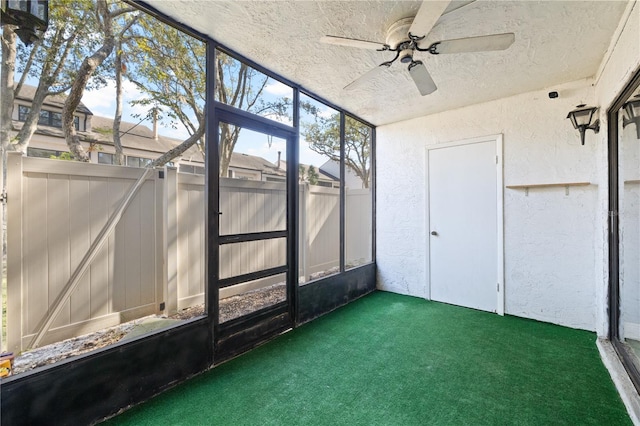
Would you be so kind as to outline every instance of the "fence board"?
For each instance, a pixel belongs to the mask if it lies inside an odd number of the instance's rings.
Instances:
[[[205,208],[204,177],[187,174],[177,173],[178,186],[177,191],[177,249],[178,253],[177,270],[178,278],[177,305],[180,309],[204,302],[204,294],[205,282],[204,273],[205,251]]]
[[[23,224],[24,246],[24,259],[35,260],[30,262],[25,272],[26,285],[23,291],[25,296],[22,308],[23,319],[25,326],[23,333],[33,332],[41,318],[48,309],[48,300],[56,298],[49,295],[49,274],[48,269],[49,261],[48,257],[49,253],[46,241],[41,241],[44,236],[46,239],[48,221],[43,213],[46,212],[46,175],[26,173],[24,184],[24,200],[26,207],[22,208],[25,216]]]
[[[69,233],[70,261],[69,265],[71,270],[76,269],[85,254],[88,250],[90,245],[90,222],[88,212],[90,208],[90,188],[88,177],[69,176],[69,222],[70,226]],[[91,317],[91,298],[90,271],[81,278],[76,290],[71,294],[70,303],[71,310],[69,319],[71,323],[76,323]]]
[[[353,189],[347,191],[346,204],[345,235],[346,263],[352,267],[362,264],[371,260],[372,252],[372,198],[370,189]]]
[[[48,308],[52,305],[56,297],[62,290],[67,279],[70,275],[69,260],[69,182],[68,177],[56,174],[50,174],[45,177],[46,187],[45,191],[46,211],[52,212],[45,217],[48,223],[47,228],[46,244],[48,252],[48,281],[49,293]],[[53,328],[67,324],[70,319],[70,304],[68,300],[53,324]],[[33,312],[34,316],[45,317],[46,311],[37,313]]]
[[[90,304],[91,308],[90,313],[90,318],[96,318],[110,313],[110,291],[112,287],[110,284],[111,272],[113,269],[113,258],[109,256],[110,241],[112,237],[109,240],[100,250],[91,265],[89,270],[90,282]],[[92,219],[89,224],[89,233],[90,241],[94,241],[102,228],[107,222],[109,215],[108,182],[107,178],[97,177],[91,177],[89,185],[89,196],[90,200],[88,210],[88,216]]]
[[[7,191],[20,196],[12,197],[7,220],[10,225],[9,269],[10,307],[7,317],[9,348],[15,351],[25,350],[37,327],[96,237],[141,171],[122,167],[101,167],[79,163],[11,156]],[[157,263],[163,261],[156,256],[156,184],[152,178],[146,182],[133,200],[133,208],[125,210],[124,218],[72,293],[41,343],[45,344],[120,323],[124,319],[154,313],[157,303]]]

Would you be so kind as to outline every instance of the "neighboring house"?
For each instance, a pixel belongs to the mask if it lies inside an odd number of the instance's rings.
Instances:
[[[286,181],[286,171],[281,169],[276,165],[261,157],[240,153],[233,152],[227,174],[227,177],[237,179],[282,182]]]
[[[323,167],[318,167],[301,163],[300,164],[300,172],[304,171],[304,176],[300,176],[300,181],[309,182],[309,171],[312,166],[315,170],[317,175],[317,181],[315,184],[316,186],[320,186],[332,188],[339,188],[340,184],[339,173],[335,175],[328,173],[321,168]],[[287,162],[283,160],[280,163],[280,169],[286,172]]]
[[[120,125],[121,139],[127,167],[144,167],[156,158],[183,142],[184,140],[158,135],[158,124],[154,123],[153,130],[140,123],[123,122]],[[81,102],[74,115],[75,127],[84,148],[88,153],[92,163],[115,164],[115,149],[113,141],[113,119],[95,115]],[[48,96],[42,106],[37,129],[29,144],[26,155],[34,157],[50,158],[68,151],[62,128],[62,111],[66,97],[62,95]],[[286,180],[286,173],[276,165],[261,157],[238,153],[233,153],[227,177],[247,180],[282,181]],[[27,117],[36,88],[24,84],[15,99],[12,117],[12,126],[15,133],[19,131]],[[194,145],[170,164],[177,166],[180,172],[199,174],[205,174],[204,156]]]
[[[345,188],[356,189],[364,188],[364,186],[361,178],[354,173],[352,169],[345,165]],[[340,176],[340,163],[333,160],[327,160],[320,168],[320,172],[324,175],[333,177],[334,176]]]

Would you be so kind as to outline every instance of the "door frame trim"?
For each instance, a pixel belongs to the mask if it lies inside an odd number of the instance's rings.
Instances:
[[[425,266],[426,300],[431,300],[431,291],[432,287],[430,269],[431,271],[430,258],[431,251],[429,234],[430,226],[430,209],[429,202],[430,198],[429,187],[429,155],[430,151],[440,149],[489,142],[495,142],[496,152],[496,181],[497,207],[496,211],[497,247],[497,257],[496,270],[497,274],[496,313],[501,316],[505,314],[504,255],[504,176],[503,163],[503,134],[494,134],[485,136],[429,145],[425,147],[425,161],[424,165],[425,173],[425,192],[424,204],[425,208],[424,221],[425,236],[426,241]]]

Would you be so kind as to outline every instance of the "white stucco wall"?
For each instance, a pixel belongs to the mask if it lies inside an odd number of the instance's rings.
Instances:
[[[377,245],[378,287],[384,290],[424,297],[428,294],[426,265],[427,247],[425,180],[425,146],[495,134],[504,135],[504,185],[569,182],[592,182],[589,186],[571,187],[567,196],[564,188],[529,189],[528,197],[523,190],[504,189],[505,313],[606,334],[607,244],[607,149],[605,112],[639,65],[640,29],[638,22],[638,7],[629,6],[599,72],[593,79],[581,80],[507,98],[379,127],[377,133]],[[564,117],[580,102],[601,106],[602,131],[597,135],[589,131],[585,146],[580,145],[578,134]],[[558,99],[548,99],[548,91],[559,91]]]

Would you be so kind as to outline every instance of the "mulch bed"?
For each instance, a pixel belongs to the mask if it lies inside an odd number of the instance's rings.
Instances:
[[[130,322],[66,340],[24,352],[15,358],[13,371],[14,375],[92,351],[116,343],[124,337],[137,325],[149,317],[145,317]],[[274,285],[247,292],[241,295],[233,296],[220,300],[219,313],[221,323],[247,314],[282,301],[286,300],[286,287],[283,282]],[[167,318],[185,320],[205,315],[204,304],[194,306],[184,309]]]

